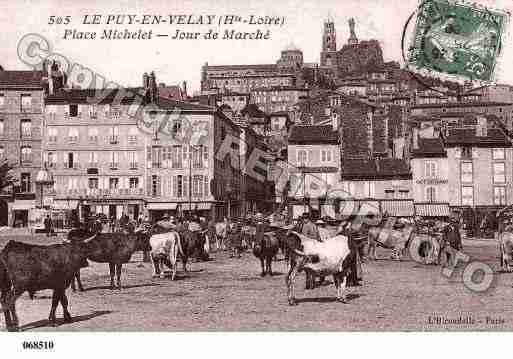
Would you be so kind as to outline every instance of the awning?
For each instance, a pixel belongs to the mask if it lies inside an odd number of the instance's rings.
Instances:
[[[29,210],[33,208],[35,208],[35,201],[33,200],[15,200],[11,205],[11,209],[14,210]]]
[[[361,200],[359,209],[358,213],[364,216],[372,214],[379,214],[380,212],[380,206],[379,201],[369,200]]]
[[[71,201],[63,200],[54,200],[51,206],[52,209],[63,210],[72,210],[77,208],[78,202],[77,200],[69,200]]]
[[[412,200],[382,200],[381,204],[383,213],[388,213],[388,215],[396,217],[409,217],[414,216],[415,209],[414,204]]]
[[[422,204],[415,204],[415,213],[417,216],[430,217],[446,217],[450,215],[450,211],[448,203],[424,203]]]
[[[147,209],[150,210],[175,210],[177,206],[177,203],[161,202],[163,203],[148,203],[147,205]]]
[[[340,203],[340,214],[344,216],[348,216],[353,215],[358,213],[359,205],[357,201],[352,200],[348,200],[346,201],[342,200]]]
[[[180,203],[179,206],[181,210],[189,211],[192,210],[192,211],[197,210],[210,210],[212,205],[212,203],[202,202],[196,202],[198,203],[192,202],[190,206],[189,207],[189,203]]]

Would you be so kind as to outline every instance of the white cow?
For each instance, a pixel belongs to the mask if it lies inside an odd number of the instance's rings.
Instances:
[[[164,273],[160,268],[160,263],[162,262],[170,268],[172,272],[171,280],[175,279],[177,268],[177,254],[183,255],[180,237],[176,231],[159,234],[155,234],[150,237],[150,244],[151,248],[150,257],[154,268],[153,277],[160,276],[160,278],[164,278]]]
[[[310,238],[296,232],[290,232],[286,240],[286,245],[290,258],[290,266],[286,281],[288,292],[288,301],[290,305],[297,305],[294,290],[294,281],[297,273],[303,270],[314,276],[322,276],[333,275],[335,285],[337,289],[337,300],[346,303],[346,298],[345,291],[348,273],[356,260],[356,252],[357,248],[350,248],[348,238],[342,235],[338,235],[321,242]]]

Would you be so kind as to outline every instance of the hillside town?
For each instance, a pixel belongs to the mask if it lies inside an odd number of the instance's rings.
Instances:
[[[484,236],[480,224],[484,218],[513,203],[511,134],[513,107],[513,86],[498,84],[479,88],[411,74],[396,61],[385,61],[380,42],[374,39],[358,39],[356,22],[352,19],[348,22],[349,37],[341,48],[337,48],[337,31],[333,20],[327,19],[323,24],[319,63],[305,63],[301,49],[292,44],[284,48],[276,61],[268,64],[228,65],[205,63],[201,70],[201,90],[192,94],[185,79],[176,79],[180,86],[159,82],[159,74],[152,71],[141,74],[141,86],[133,89],[120,102],[116,90],[91,105],[96,90],[75,88],[56,63],[47,63],[37,71],[0,70],[0,159],[7,161],[17,181],[0,193],[0,226],[32,227],[49,211],[56,227],[67,227],[73,215],[83,218],[96,214],[117,219],[124,215],[136,220],[141,217],[155,221],[165,215],[192,213],[217,220],[248,217],[260,213],[279,213],[293,219],[308,211],[316,218],[336,218],[358,210],[367,204],[390,216],[435,218],[448,217],[452,210],[460,210],[464,228],[473,236]],[[171,141],[158,127],[142,130],[141,125],[155,116],[177,113],[170,123]],[[193,143],[173,139],[198,124],[206,128],[208,135]],[[129,108],[139,95],[150,105],[135,115]],[[235,155],[220,156],[227,138]],[[344,206],[349,199],[354,205]]]

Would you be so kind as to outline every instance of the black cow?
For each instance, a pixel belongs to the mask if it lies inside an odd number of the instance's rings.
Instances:
[[[179,233],[181,241],[182,252],[179,253],[181,258],[182,263],[184,272],[187,272],[187,263],[189,259],[206,260],[208,259],[208,253],[206,253],[204,249],[206,238],[204,232],[196,231],[191,231],[186,229],[184,230],[179,230],[178,234]]]
[[[280,242],[278,238],[276,233],[271,232],[267,232],[261,235],[257,235],[255,240],[253,249],[253,253],[256,257],[260,259],[262,271],[260,276],[264,277],[266,274],[273,275],[272,268],[272,263],[273,259],[277,254],[280,248]]]
[[[90,244],[87,259],[100,263],[109,263],[110,275],[110,281],[111,289],[121,289],[121,285],[120,281],[122,266],[124,263],[128,263],[133,253],[137,251],[147,251],[151,250],[149,243],[149,238],[147,234],[142,232],[130,233],[125,233],[120,232],[116,233],[101,233],[97,234]],[[68,240],[73,243],[89,236],[90,232],[77,230],[68,234]],[[80,271],[78,270],[75,275],[79,290],[83,292],[83,287],[80,278]],[[72,284],[72,289],[75,290],[74,280]],[[114,279],[115,275],[117,280],[115,286]]]
[[[75,274],[85,263],[89,250],[89,246],[93,238],[89,238],[80,243],[57,244],[49,246],[28,244],[10,240],[0,254],[0,276],[1,304],[8,330],[17,330],[19,323],[15,306],[16,300],[26,291],[33,293],[40,290],[49,289],[53,290],[52,302],[49,319],[53,325],[56,321],[55,311],[60,301],[65,322],[71,322],[72,318],[68,310],[68,301],[65,291],[71,283]]]

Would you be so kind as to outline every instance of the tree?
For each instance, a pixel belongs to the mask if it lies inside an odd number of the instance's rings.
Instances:
[[[11,171],[13,168],[8,162],[7,160],[3,160],[0,164],[0,192],[2,192],[6,189],[11,186],[14,186],[17,182],[18,181]]]

